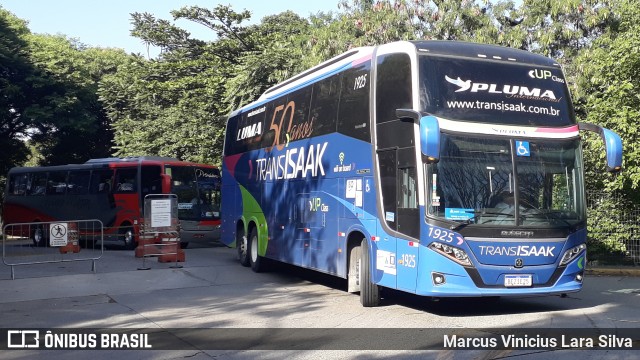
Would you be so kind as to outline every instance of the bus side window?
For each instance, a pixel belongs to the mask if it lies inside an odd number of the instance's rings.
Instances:
[[[317,136],[335,132],[337,125],[337,113],[339,101],[340,89],[340,75],[334,75],[326,79],[321,80],[314,84],[311,99],[311,107],[309,115],[309,119],[312,125],[313,131],[313,135]]]
[[[87,193],[89,185],[90,177],[90,172],[85,170],[81,171],[77,170],[73,170],[69,172],[67,184],[67,190],[69,194],[78,195],[83,195]]]
[[[56,171],[54,172],[50,172],[48,177],[46,193],[49,195],[62,195],[66,193],[67,183],[66,184],[67,175],[67,171]]]
[[[124,168],[122,169],[117,169],[116,174],[116,184],[115,193],[135,193],[137,190],[136,178],[137,176],[137,168]]]
[[[107,194],[111,192],[112,188],[112,170],[106,169],[104,170],[94,170],[91,176],[89,193],[93,194],[102,193]]]
[[[342,78],[338,114],[337,127],[337,131],[342,134],[368,142],[370,142],[369,111],[369,91],[371,80],[369,77],[370,67],[370,61],[346,71],[341,74]]]
[[[28,181],[28,174],[20,174],[16,175],[12,175],[9,180],[9,188],[8,193],[12,195],[25,195],[27,187]]]
[[[27,195],[44,195],[47,184],[47,172],[40,172],[32,174],[31,182],[29,186],[27,186]]]

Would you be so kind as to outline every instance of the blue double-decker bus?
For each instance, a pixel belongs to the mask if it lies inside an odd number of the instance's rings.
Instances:
[[[496,46],[446,41],[414,41],[353,49],[267,90],[258,100],[231,113],[227,123],[222,174],[222,242],[237,249],[240,263],[261,272],[268,258],[346,278],[349,292],[359,292],[363,306],[378,306],[382,287],[427,296],[499,296],[567,293],[581,290],[586,259],[586,222],[584,176],[580,130],[595,131],[604,139],[608,172],[621,171],[622,143],[618,135],[597,125],[577,123],[562,68],[555,60],[523,51]]]

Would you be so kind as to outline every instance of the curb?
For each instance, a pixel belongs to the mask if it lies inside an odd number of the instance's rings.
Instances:
[[[640,277],[640,268],[630,267],[610,267],[612,268],[606,267],[591,267],[584,270],[587,275],[606,276],[629,276]]]

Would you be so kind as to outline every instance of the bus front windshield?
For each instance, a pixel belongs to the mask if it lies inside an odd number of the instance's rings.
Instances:
[[[585,221],[585,210],[582,190],[583,186],[581,150],[579,140],[541,140],[489,138],[479,138],[457,135],[442,134],[441,155],[439,163],[426,165],[429,215],[437,218],[476,225],[501,226],[570,227]]]
[[[185,166],[167,166],[167,173],[172,177],[172,193],[176,194],[178,199],[178,215],[181,220],[195,221],[206,220],[216,220],[220,218],[220,174],[218,169],[201,167]]]
[[[197,168],[195,172],[198,186],[198,191],[200,200],[195,203],[192,209],[195,212],[200,214],[201,219],[220,219],[220,205],[221,201],[220,194],[220,189],[221,181],[219,170],[215,169]]]

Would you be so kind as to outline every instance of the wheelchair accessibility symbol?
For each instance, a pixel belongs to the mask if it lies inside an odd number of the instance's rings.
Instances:
[[[530,151],[529,142],[525,141],[516,141],[516,152],[517,156],[524,156],[529,157],[530,155]]]

